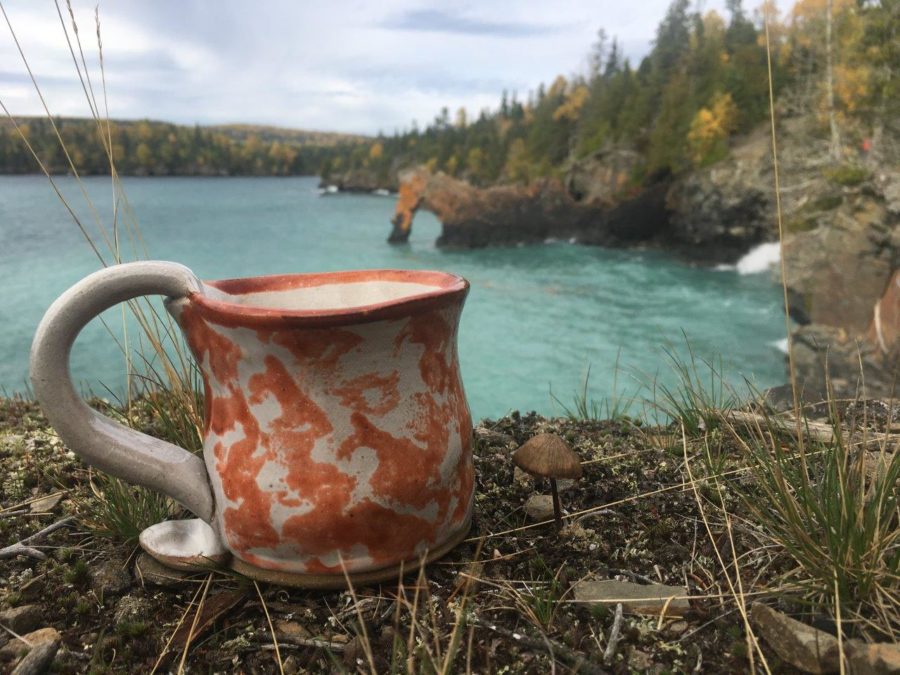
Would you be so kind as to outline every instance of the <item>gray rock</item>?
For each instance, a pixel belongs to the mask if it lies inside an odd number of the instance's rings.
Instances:
[[[29,643],[33,647],[46,642],[59,642],[61,638],[60,634],[54,627],[45,627],[21,636],[23,640],[13,639],[0,649],[0,659],[8,660],[16,657],[29,649]]]
[[[525,503],[523,508],[528,517],[537,522],[554,519],[554,512],[551,495],[532,495]]]
[[[39,675],[48,671],[59,648],[59,640],[51,640],[36,645],[22,659],[12,672],[12,675]]]
[[[840,668],[838,641],[835,637],[787,616],[765,605],[757,603],[751,607],[751,619],[760,634],[781,659],[806,673],[823,674],[839,672]]]
[[[126,595],[119,599],[115,607],[113,617],[116,624],[141,622],[146,620],[153,615],[154,608],[152,603],[146,599],[129,595]]]
[[[658,584],[643,584],[614,580],[602,580],[600,581],[580,581],[573,586],[574,599],[581,602],[594,602],[603,603],[610,606],[621,602],[624,609],[633,613],[648,614],[658,614],[666,607],[666,616],[679,616],[691,608],[686,597],[689,593],[686,587]]]
[[[29,632],[35,630],[41,621],[41,609],[36,605],[25,605],[0,612],[0,623],[14,632],[21,635]]]
[[[30,504],[30,511],[33,513],[46,513],[52,511],[60,502],[64,498],[64,493],[61,492],[40,498]]]
[[[130,575],[123,561],[116,559],[107,559],[99,562],[90,572],[92,589],[102,599],[122,594],[130,588],[132,583]]]
[[[146,553],[142,552],[137,556],[134,571],[135,580],[140,584],[150,584],[162,587],[174,588],[185,584],[187,579],[195,573],[170,568],[164,565]]]
[[[863,644],[853,641],[850,647],[849,664],[852,675],[887,675],[900,673],[900,644],[894,643]]]

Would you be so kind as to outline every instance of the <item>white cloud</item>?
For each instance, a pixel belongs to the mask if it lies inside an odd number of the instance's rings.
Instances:
[[[602,24],[609,35],[617,35],[633,62],[647,51],[669,0],[633,3],[562,0],[552,3],[537,0],[464,2],[453,5],[417,0],[386,0],[380,3],[347,0],[324,4],[278,0],[253,4],[231,0],[210,3],[203,0],[118,0],[99,7],[111,114],[115,117],[147,117],[184,122],[260,122],[307,128],[373,133],[408,127],[413,118],[426,125],[444,105],[453,110],[465,106],[473,116],[483,107],[496,107],[502,90],[518,91],[520,97],[556,76],[585,70],[586,56]],[[87,115],[88,111],[54,6],[25,0],[7,0],[4,5],[54,113]],[[23,78],[27,76],[4,24],[0,24],[0,97],[15,114],[40,114],[40,105]],[[81,36],[95,85],[99,84],[93,4],[74,0]]]

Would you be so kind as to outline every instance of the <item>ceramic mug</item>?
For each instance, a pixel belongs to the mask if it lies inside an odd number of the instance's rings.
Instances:
[[[148,261],[112,266],[90,275],[63,294],[48,310],[36,332],[31,357],[31,377],[36,397],[64,442],[92,465],[121,478],[168,494],[210,525],[241,570],[259,578],[303,585],[340,585],[345,573],[383,578],[451,548],[466,535],[472,514],[474,476],[471,449],[471,419],[460,377],[457,354],[458,323],[469,285],[463,278],[441,272],[382,270],[268,276],[201,283],[188,268],[172,262]],[[79,332],[94,317],[115,304],[145,295],[163,295],[202,373],[205,390],[204,459],[174,445],[120,425],[87,406],[74,389],[69,372],[69,352]]]

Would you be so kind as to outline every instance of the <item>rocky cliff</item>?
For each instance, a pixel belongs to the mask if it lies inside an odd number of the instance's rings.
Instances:
[[[601,246],[638,246],[659,248],[699,264],[733,263],[756,244],[778,239],[771,146],[768,128],[762,127],[736,144],[726,160],[637,190],[631,178],[642,170],[640,154],[626,150],[602,152],[570,165],[562,181],[547,179],[530,184],[477,188],[442,173],[433,174],[421,167],[400,172],[398,196],[390,242],[406,242],[418,208],[433,211],[444,226],[437,245],[467,248],[542,242],[551,238]],[[797,323],[794,342],[798,378],[812,390],[826,389],[826,360],[833,387],[843,396],[854,396],[864,379],[869,396],[889,396],[900,371],[900,313],[896,286],[900,257],[900,169],[871,164],[868,157],[850,157],[842,165],[829,161],[825,142],[809,118],[785,119],[778,130],[781,146],[779,159],[787,284],[792,316]]]

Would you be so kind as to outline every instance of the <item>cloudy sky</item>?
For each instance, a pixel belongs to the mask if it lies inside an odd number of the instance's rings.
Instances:
[[[587,70],[587,55],[600,27],[618,38],[628,56],[636,63],[647,51],[670,0],[547,0],[437,2],[433,0],[321,1],[297,0],[104,0],[99,7],[110,116],[117,118],[150,118],[186,123],[254,122],[309,129],[367,133],[407,128],[415,118],[424,127],[445,104],[453,111],[463,106],[472,114],[485,107],[495,107],[504,88],[523,98],[541,82]],[[86,116],[89,112],[53,0],[0,0],[53,114]],[[0,16],[0,99],[13,114],[42,114],[41,106],[5,21]],[[71,0],[94,83],[100,82],[93,1]],[[724,0],[706,0],[701,9],[720,8]],[[65,0],[59,4],[70,29]]]

